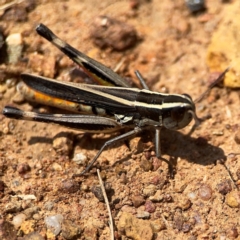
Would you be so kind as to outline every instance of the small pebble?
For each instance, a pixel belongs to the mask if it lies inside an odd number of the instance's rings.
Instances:
[[[156,233],[166,229],[166,225],[160,216],[159,218],[153,221],[151,221],[151,225],[154,232]]]
[[[72,150],[73,146],[73,135],[69,133],[64,133],[60,136],[58,136],[54,138],[53,143],[53,147],[57,152],[62,154],[63,155],[69,156]]]
[[[35,221],[31,220],[26,220],[28,221],[24,221],[21,225],[21,227],[19,231],[23,232],[24,234],[28,234],[34,231]]]
[[[61,225],[63,221],[63,216],[60,214],[56,214],[58,215],[49,216],[44,218],[46,219],[44,219],[46,226],[47,224],[47,228],[52,230],[52,233],[56,236],[60,233],[61,229]]]
[[[235,135],[234,138],[235,142],[238,144],[240,144],[240,130],[238,130]]]
[[[186,198],[183,197],[179,202],[179,208],[183,209],[181,210],[186,210],[190,208],[192,204],[190,200]]]
[[[26,219],[26,215],[22,213],[18,214],[17,215],[13,217],[12,224],[14,225],[15,229],[18,229],[21,225]]]
[[[238,230],[236,227],[232,227],[229,231],[228,229],[227,235],[232,239],[233,237],[233,239],[237,239],[239,235]]]
[[[49,201],[44,204],[44,209],[48,211],[51,211],[52,210],[54,206],[54,202]]]
[[[146,201],[145,206],[145,211],[150,212],[148,213],[153,213],[156,209],[156,208],[155,204],[151,201],[147,200],[149,201]]]
[[[122,51],[133,46],[137,43],[138,37],[137,38],[137,33],[134,27],[125,23],[109,17],[105,16],[98,16],[100,17],[96,18],[92,25],[91,36],[94,40],[95,44],[101,48],[111,47],[113,49],[118,51]]]
[[[36,213],[38,213],[40,209],[38,208],[40,207],[35,206],[33,207],[31,207],[24,210],[23,212],[26,216],[27,219],[33,218],[31,217]]]
[[[67,179],[67,180],[62,181],[61,186],[59,190],[64,192],[67,193],[73,193],[77,192],[80,188],[79,184],[77,184],[79,183],[71,179]]]
[[[5,212],[8,213],[16,213],[21,211],[22,209],[21,202],[10,202],[6,204],[5,207]]]
[[[150,213],[146,211],[138,211],[136,215],[137,218],[142,219],[146,219],[150,218]]]
[[[149,197],[149,201],[150,200],[154,202],[159,202],[163,201],[164,198],[162,193],[161,190],[157,190],[155,194],[154,195]]]
[[[202,184],[199,189],[198,192],[199,197],[203,200],[206,201],[210,200],[212,196],[212,191],[211,187],[207,184]]]
[[[135,208],[137,208],[142,205],[145,201],[145,199],[140,195],[135,195],[137,196],[133,196],[132,199],[133,204]]]
[[[226,204],[231,207],[234,208],[239,208],[240,206],[240,195],[239,191],[232,191],[226,195]]]
[[[18,165],[17,168],[17,172],[22,175],[25,174],[31,170],[30,165],[29,167],[28,163],[22,163]]]
[[[197,192],[195,191],[196,192],[192,192],[188,193],[188,197],[193,200],[196,200],[197,198]]]
[[[162,161],[156,157],[153,157],[153,164],[152,162],[153,167],[153,171],[155,171],[162,165]]]
[[[194,13],[199,11],[203,11],[205,8],[205,4],[204,2],[206,1],[202,0],[185,0],[186,5],[191,12]]]
[[[94,195],[100,202],[104,202],[104,198],[101,187],[98,185],[94,185],[96,186],[93,186],[91,190]]]
[[[11,79],[7,79],[6,82],[6,86],[9,88],[15,87],[17,82],[17,79],[15,78],[9,78]]]
[[[9,63],[14,64],[16,64],[18,62],[22,55],[23,46],[23,42],[22,37],[20,33],[16,33],[9,35],[6,39],[7,50],[8,54],[8,59]]]
[[[189,233],[187,232],[191,231],[192,227],[191,224],[187,223],[183,223],[182,230],[183,233]]]
[[[53,166],[51,166],[54,171],[60,171],[58,172],[62,171],[62,166],[56,162],[55,162],[51,165]]]
[[[184,221],[183,216],[181,212],[182,211],[179,211],[177,210],[174,215],[173,220],[173,227],[177,229],[179,231],[181,231],[183,226]]]
[[[81,229],[75,224],[69,220],[64,219],[62,225],[62,235],[65,239],[69,240],[74,239],[78,239],[76,238],[80,237]]]
[[[148,161],[144,155],[141,157],[140,167],[146,172],[150,171],[151,169],[152,171],[153,165],[150,161]]]
[[[228,179],[226,180],[224,180],[218,184],[217,184],[216,188],[217,187],[218,192],[222,194],[222,195],[226,195],[228,193],[232,191],[231,181]]]
[[[87,161],[87,156],[84,154],[80,152],[81,153],[76,153],[73,158],[73,160],[76,164],[81,165],[85,165]]]
[[[157,186],[152,184],[150,184],[145,187],[144,188],[142,191],[144,196],[148,197],[152,196],[156,193],[157,189]]]

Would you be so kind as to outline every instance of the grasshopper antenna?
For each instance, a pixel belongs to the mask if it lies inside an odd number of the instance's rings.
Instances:
[[[210,92],[212,88],[218,84],[218,83],[222,81],[225,75],[228,71],[230,67],[229,67],[227,68],[226,69],[226,70],[220,74],[220,76],[212,83],[211,83],[206,91],[196,99],[195,99],[194,103],[198,103],[199,102]]]
[[[225,71],[221,73],[219,77],[211,84],[209,86],[207,90],[201,95],[196,99],[195,99],[194,103],[198,103],[199,102],[210,92],[212,88],[218,84],[224,77],[226,73],[229,69],[231,67],[227,67]],[[195,112],[196,111],[193,111],[189,110],[189,111],[192,115],[195,121],[195,123],[188,134],[186,134],[190,136],[201,123],[203,121],[207,119],[207,117],[199,118],[197,116]]]

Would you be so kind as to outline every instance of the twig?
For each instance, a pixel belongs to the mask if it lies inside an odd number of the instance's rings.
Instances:
[[[114,232],[113,221],[110,208],[109,203],[106,192],[104,186],[103,181],[102,181],[99,169],[97,169],[98,178],[99,178],[100,185],[103,195],[107,208],[109,216],[109,225],[111,233],[111,240],[114,240]]]
[[[3,4],[5,5],[0,6],[0,11],[4,11],[16,4],[18,4],[24,1],[25,0],[17,0],[13,1],[9,3]]]

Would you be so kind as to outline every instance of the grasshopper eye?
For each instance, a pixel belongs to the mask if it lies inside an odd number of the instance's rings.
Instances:
[[[186,111],[186,109],[184,108],[174,108],[176,109],[172,109],[171,113],[171,117],[174,121],[179,122],[182,120]]]

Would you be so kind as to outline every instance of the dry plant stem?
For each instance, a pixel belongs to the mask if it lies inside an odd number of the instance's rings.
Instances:
[[[111,233],[111,240],[114,240],[114,232],[113,221],[111,213],[111,209],[110,208],[109,203],[106,192],[104,186],[103,181],[102,181],[99,169],[97,169],[97,172],[101,188],[104,198],[107,208],[109,215],[109,225]]]
[[[9,3],[5,4],[0,7],[0,11],[4,11],[16,4],[18,4],[24,1],[25,0],[16,0],[14,1],[13,1]]]

